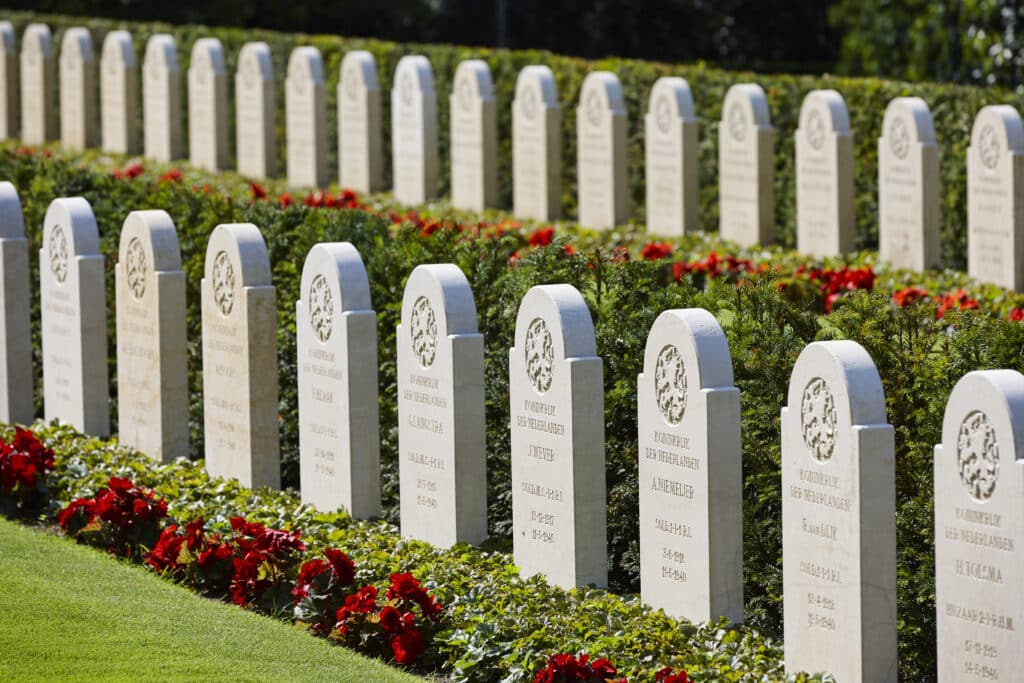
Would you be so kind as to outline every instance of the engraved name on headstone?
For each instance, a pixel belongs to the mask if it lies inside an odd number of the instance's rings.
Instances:
[[[317,244],[308,252],[302,272],[301,297],[296,304],[300,474],[302,501],[325,511],[343,507],[355,518],[377,517],[381,514],[376,315],[371,307],[369,283],[361,257],[353,245],[343,242]]]
[[[450,101],[451,200],[455,207],[479,212],[497,205],[497,126],[494,94],[490,70],[482,59],[463,60],[456,69]]]
[[[138,154],[141,150],[141,139],[138,120],[139,94],[139,79],[138,66],[131,36],[127,31],[117,30],[108,33],[104,39],[100,64],[100,89],[101,137],[103,149],[121,154]]]
[[[588,307],[579,292],[569,284],[557,284],[532,287],[521,302],[516,321],[515,344],[509,351],[513,533],[514,559],[524,576],[541,574],[554,584],[567,588],[590,585],[607,586],[607,545],[603,365],[596,352],[595,332]]]
[[[692,94],[686,80],[676,77],[664,77],[658,79],[651,91],[648,108],[645,118],[645,169],[647,230],[650,235],[677,236],[698,230],[698,123],[694,110]]]
[[[544,221],[558,219],[561,214],[561,111],[554,76],[550,68],[544,65],[532,65],[523,68],[518,74],[512,108],[513,213],[517,216]]]
[[[115,268],[118,391],[118,427],[120,443],[136,449],[158,461],[168,461],[189,456],[188,387],[186,333],[186,282],[175,225],[168,214],[161,210],[132,211],[123,223],[119,243],[118,263]]]
[[[628,219],[631,211],[628,182],[626,112],[621,85],[617,76],[610,71],[590,72],[583,82],[576,111],[577,129],[577,178],[579,223],[582,227],[601,230],[610,229]]]
[[[31,326],[30,322],[29,247],[25,232],[21,204],[15,188],[10,182],[0,182],[0,346],[0,422],[7,424],[30,424],[34,418]]]
[[[216,227],[209,239],[201,288],[205,457],[207,471],[212,475],[235,478],[245,487],[280,487],[276,292],[271,280],[271,271],[266,245],[258,228],[251,224],[223,224]]]
[[[324,187],[327,183],[326,128],[326,95],[323,62],[319,49],[309,46],[302,46],[294,49],[290,55],[285,82],[286,137],[287,145],[286,155],[287,177],[289,185],[296,187]]]
[[[366,51],[349,51],[342,60],[337,91],[337,105],[339,148],[339,183],[342,187],[365,193],[375,193],[384,190],[381,97],[376,65],[372,54]]]
[[[182,128],[181,77],[174,38],[168,34],[155,34],[148,39],[144,56],[142,72],[144,147],[145,156],[165,163],[182,157]]]
[[[56,66],[51,33],[49,27],[44,24],[34,23],[27,26],[23,34],[20,66],[21,133],[23,142],[27,144],[42,144],[57,137],[58,133],[58,125],[56,99]]]
[[[452,263],[416,266],[405,285],[400,324],[397,329],[400,501],[401,535],[421,539],[444,548],[460,542],[478,544],[487,538],[487,475],[485,441],[484,390],[484,342],[478,331],[476,309],[469,283],[462,271]]]
[[[391,94],[393,174],[393,190],[396,201],[406,204],[420,204],[436,196],[438,191],[438,141],[436,96],[432,68],[426,57],[419,55],[405,55],[399,62],[395,70],[394,83]]]
[[[775,131],[772,125],[767,99],[762,88],[756,83],[741,83],[730,87],[724,100],[719,130],[719,236],[743,246],[773,243],[775,238],[774,156]]]
[[[235,79],[236,145],[237,171],[243,176],[260,179],[273,177],[277,172],[275,84],[272,57],[269,46],[264,42],[249,42],[241,47]]]
[[[696,621],[713,621],[724,615],[733,622],[743,622],[743,499],[740,392],[733,384],[732,361],[725,334],[713,315],[704,309],[674,309],[659,314],[647,337],[643,372],[638,378],[638,425],[641,595],[644,602],[673,616]]]
[[[201,38],[193,44],[188,72],[188,113],[190,161],[193,165],[212,171],[225,169],[228,165],[228,88],[223,49],[219,40],[215,38]]]

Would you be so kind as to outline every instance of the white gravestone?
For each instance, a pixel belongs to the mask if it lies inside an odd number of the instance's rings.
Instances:
[[[324,187],[327,183],[326,100],[325,81],[322,56],[316,47],[296,47],[290,55],[285,82],[286,135],[287,145],[286,153],[287,177],[289,185],[297,187]]]
[[[432,68],[426,57],[418,55],[406,55],[400,59],[395,71],[394,86],[391,93],[392,113],[393,190],[396,201],[406,204],[421,204],[438,195],[438,153],[437,107]]]
[[[968,150],[968,240],[968,274],[980,281],[1019,291],[1024,289],[1024,127],[1016,109],[1008,105],[985,106],[975,118]]]
[[[266,246],[258,228],[251,224],[221,224],[211,234],[206,253],[204,275],[201,286],[205,453],[206,467],[210,475],[235,478],[245,487],[280,487],[277,358],[276,337],[277,331],[276,298]]]
[[[103,149],[121,154],[137,154],[141,149],[138,121],[139,93],[139,78],[137,61],[131,36],[126,30],[109,31],[104,40],[100,62],[100,87],[101,137]]]
[[[45,24],[33,23],[24,30],[20,62],[21,133],[24,142],[31,145],[44,143],[57,137],[58,129],[56,98],[56,67],[50,30]]]
[[[59,420],[91,436],[104,437],[109,435],[108,375],[107,369],[106,292],[104,280],[104,258],[100,252],[98,228],[90,205],[84,198],[56,198],[50,205],[45,216],[39,263],[45,420]]]
[[[641,593],[644,602],[670,615],[695,621],[713,621],[723,616],[735,623],[743,622],[743,511],[740,392],[733,384],[731,356],[726,338],[714,315],[703,309],[679,309],[662,312],[651,328],[646,344],[643,373],[638,377],[638,424]]]
[[[772,125],[767,99],[762,88],[755,83],[743,83],[730,86],[723,103],[722,116],[719,127],[719,234],[721,238],[745,246],[765,245],[773,243],[775,238],[774,152],[775,131]]]
[[[936,446],[934,454],[936,610],[939,683],[973,680],[1002,681],[1019,680],[1024,666],[1024,638],[1020,630],[1024,621],[1024,596],[1020,588],[1024,579],[1024,564],[1019,560],[1024,537],[1024,376],[1012,369],[969,372],[955,386],[946,406],[942,430],[942,444]]]
[[[350,243],[319,243],[308,252],[302,274],[301,299],[296,304],[300,472],[302,501],[325,511],[343,507],[355,518],[379,517],[381,513],[376,315],[371,306],[368,278],[360,255]]]
[[[691,90],[686,80],[676,77],[664,77],[657,80],[650,94],[648,110],[645,116],[645,163],[647,231],[650,235],[677,236],[698,230],[698,122],[695,114]]]
[[[189,457],[188,389],[186,333],[186,278],[181,265],[181,255],[175,226],[169,215],[161,210],[132,211],[123,223],[119,243],[118,263],[115,267],[119,441],[161,462]]]
[[[512,121],[513,211],[516,216],[544,221],[558,219],[561,213],[561,111],[554,77],[550,68],[544,65],[532,65],[523,68],[518,74],[512,108]]]
[[[900,97],[892,100],[887,107],[878,144],[879,164],[879,257],[898,267],[920,271],[937,265],[940,257],[940,192],[939,153],[931,113],[926,103],[919,97]]]
[[[597,356],[593,325],[588,307],[579,292],[569,284],[535,286],[523,297],[516,319],[515,344],[509,351],[513,533],[514,560],[525,577],[540,573],[555,585],[567,588],[590,585],[607,586],[607,526],[602,359]]]
[[[813,342],[802,351],[791,374],[787,404],[782,410],[783,573],[785,665],[786,671],[829,671],[838,681],[890,683],[897,681],[895,490],[894,429],[886,422],[884,393],[876,367],[866,350],[854,341]]]
[[[615,74],[601,71],[588,74],[582,86],[576,113],[577,127],[577,181],[579,222],[582,227],[603,230],[609,229],[628,220],[631,211],[628,181],[627,150],[627,116],[620,82]]]
[[[451,200],[454,207],[475,211],[497,206],[497,127],[495,101],[490,71],[483,59],[463,60],[456,69],[450,101]]]
[[[0,21],[0,48],[2,52],[0,56],[0,141],[17,137],[19,129],[19,92],[18,63],[19,59],[16,44],[16,37],[12,24],[8,21]]]
[[[212,171],[225,169],[228,165],[228,88],[223,49],[219,40],[215,38],[202,38],[193,43],[188,74],[188,113],[190,161],[193,165]]]
[[[260,179],[270,178],[276,174],[277,162],[276,139],[276,106],[274,96],[275,88],[272,58],[269,46],[264,42],[251,42],[243,45],[240,51],[235,79],[236,146],[237,170],[243,176]]]
[[[401,535],[424,540],[443,548],[458,543],[477,544],[488,538],[484,398],[484,342],[477,329],[476,305],[467,279],[458,267],[449,263],[416,266],[405,285],[400,324],[397,329],[400,498]]]
[[[339,186],[363,193],[375,193],[384,190],[383,169],[381,96],[375,61],[371,53],[364,51],[349,51],[341,62],[337,98],[338,133],[339,141]]]
[[[29,247],[25,234],[22,210],[16,189],[10,182],[0,182],[0,422],[7,424],[30,424],[34,418],[31,326],[30,322]]]
[[[181,79],[176,47],[173,37],[167,34],[154,34],[147,42],[143,65],[143,107],[144,149],[145,156],[165,162],[180,158],[182,153],[182,132]]]
[[[796,151],[796,176],[797,250],[814,257],[839,256],[854,250],[856,235],[854,196],[854,143],[845,101],[836,90],[813,90],[806,96],[801,107],[795,145]]]
[[[59,62],[59,85],[61,144],[67,148],[80,150],[96,146],[99,141],[97,98],[97,63],[89,30],[80,26],[65,30],[62,38]]]

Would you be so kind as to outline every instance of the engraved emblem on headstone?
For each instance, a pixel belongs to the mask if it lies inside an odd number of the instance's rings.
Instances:
[[[890,146],[893,153],[898,159],[905,159],[910,149],[910,134],[907,126],[903,118],[895,116],[890,127],[889,136]]]
[[[668,96],[662,96],[657,100],[655,115],[657,126],[660,132],[667,134],[670,129],[672,121],[672,107],[670,102]]]
[[[126,252],[126,266],[127,282],[133,296],[137,300],[141,300],[145,292],[147,267],[145,251],[140,240],[133,237],[129,242]]]
[[[958,471],[962,482],[972,498],[980,502],[990,498],[994,490],[999,474],[999,452],[995,429],[984,412],[974,410],[965,417],[960,427],[957,440]]]
[[[600,124],[602,109],[602,104],[601,97],[596,90],[591,90],[587,97],[585,104],[585,111],[587,119],[591,125],[596,126]]]
[[[354,101],[358,98],[360,83],[360,77],[358,68],[352,64],[346,71],[344,75],[344,91],[348,100]]]
[[[522,106],[522,112],[524,117],[528,120],[533,120],[537,111],[537,95],[533,88],[526,88],[523,93]]]
[[[554,350],[551,335],[544,320],[540,318],[534,318],[531,322],[527,330],[525,342],[525,357],[527,374],[535,390],[540,394],[545,393],[550,387],[552,383],[554,364]]]
[[[1000,152],[999,147],[1000,145],[997,137],[995,128],[991,125],[986,125],[980,132],[978,145],[980,157],[986,168],[994,169],[998,163]]]
[[[412,75],[409,73],[404,73],[399,86],[399,92],[401,101],[404,106],[411,106],[413,99],[414,84]]]
[[[259,77],[258,67],[255,59],[251,60],[248,60],[243,63],[241,69],[241,74],[244,87],[247,89],[254,87]]]
[[[678,425],[686,412],[688,383],[684,361],[677,347],[670,344],[663,347],[660,351],[656,362],[654,382],[657,404],[665,420],[672,425]]]
[[[744,140],[746,132],[746,118],[742,106],[738,103],[734,102],[730,107],[727,116],[727,125],[730,136],[736,141],[741,142]]]
[[[458,102],[462,110],[468,112],[470,111],[473,103],[473,90],[471,82],[468,78],[464,78],[460,83],[457,95]]]
[[[808,115],[807,124],[807,138],[810,145],[814,150],[819,150],[823,147],[825,139],[825,126],[820,112],[816,110],[812,110]]]
[[[215,302],[224,317],[229,316],[232,310],[235,296],[236,277],[233,266],[226,252],[222,251],[216,255],[213,267],[213,287]]]
[[[58,283],[64,283],[67,276],[68,264],[68,246],[66,237],[61,226],[55,226],[50,235],[48,250],[50,261],[50,267],[53,274]]]
[[[328,283],[324,275],[318,274],[313,280],[310,286],[309,299],[310,324],[320,342],[325,344],[329,339],[333,328],[334,308],[333,297]]]
[[[296,66],[293,73],[289,74],[289,79],[291,83],[291,86],[297,95],[301,95],[305,94],[306,86],[306,78],[302,72],[301,67]]]
[[[414,303],[410,323],[410,331],[412,347],[422,368],[429,368],[434,361],[437,348],[437,322],[434,310],[429,300],[421,295]]]
[[[801,401],[801,425],[804,442],[814,460],[824,464],[831,459],[835,447],[838,419],[834,396],[824,380],[816,377],[810,380],[804,390]]]

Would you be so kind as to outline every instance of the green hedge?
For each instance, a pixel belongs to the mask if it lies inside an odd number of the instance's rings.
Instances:
[[[266,31],[138,23],[14,12],[7,14],[19,34],[30,20],[49,23],[58,45],[63,29],[84,24],[92,30],[97,51],[107,31],[122,27],[132,31],[140,61],[146,38],[154,32],[170,32],[177,38],[181,68],[187,69],[192,44],[200,37],[218,37],[225,48],[228,74],[234,74],[239,49],[246,41],[265,40],[271,47],[276,75],[282,80],[290,50],[297,45],[315,45],[323,54],[327,79],[329,173],[335,178],[337,165],[336,92],[340,61],[348,50],[365,49],[375,54],[381,86],[386,178],[390,179],[390,91],[393,72],[401,55],[416,53],[427,55],[433,66],[438,100],[442,182],[448,187],[448,96],[457,63],[468,58],[483,58],[491,67],[498,107],[499,181],[501,206],[511,207],[511,104],[517,73],[526,65],[544,63],[553,69],[563,110],[563,203],[566,217],[575,216],[576,192],[575,102],[584,77],[590,70],[605,69],[617,73],[622,83],[629,120],[629,174],[637,222],[644,221],[643,117],[650,91],[657,78],[668,75],[684,77],[689,81],[700,121],[700,215],[703,228],[714,231],[718,226],[717,131],[724,94],[733,83],[752,81],[760,83],[767,94],[776,131],[776,220],[778,240],[787,247],[795,245],[794,133],[803,96],[813,88],[835,88],[845,96],[856,143],[856,203],[859,249],[877,246],[877,141],[886,104],[895,96],[918,95],[930,105],[941,150],[942,204],[942,257],[944,266],[964,269],[966,262],[966,153],[973,117],[983,105],[1005,103],[1021,108],[1024,96],[1007,90],[926,83],[914,84],[876,79],[757,74],[722,70],[703,64],[676,65],[612,58],[592,62],[539,51],[514,51],[444,45],[399,44],[377,40],[289,34]],[[283,88],[278,84],[279,158],[283,159]]]

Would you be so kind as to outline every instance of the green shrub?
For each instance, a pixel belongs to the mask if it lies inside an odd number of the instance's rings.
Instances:
[[[457,63],[468,58],[484,58],[493,73],[498,116],[498,169],[501,206],[511,207],[511,103],[518,71],[529,64],[546,63],[554,72],[562,108],[562,163],[564,216],[575,216],[576,192],[575,105],[582,82],[589,70],[604,69],[617,73],[622,83],[629,124],[629,178],[637,222],[644,221],[643,118],[651,88],[659,76],[684,76],[691,86],[700,123],[700,215],[705,231],[718,228],[717,137],[722,103],[727,90],[733,83],[755,81],[765,88],[776,133],[776,224],[779,243],[791,247],[795,245],[795,190],[794,133],[803,96],[814,88],[835,88],[845,96],[856,146],[856,200],[858,249],[877,246],[877,145],[884,109],[893,96],[920,95],[930,105],[941,150],[942,204],[942,254],[944,266],[963,269],[966,261],[966,153],[973,117],[983,105],[1005,103],[1021,108],[1024,98],[1007,90],[928,83],[908,83],[875,79],[756,74],[721,70],[702,63],[678,65],[612,58],[592,62],[539,51],[474,48],[448,45],[399,44],[369,39],[289,34],[266,31],[128,22],[15,12],[8,14],[19,36],[29,21],[48,22],[59,46],[61,32],[72,25],[90,27],[97,50],[108,30],[124,27],[132,32],[140,61],[147,37],[156,32],[170,32],[177,40],[182,73],[187,71],[192,44],[200,37],[217,37],[224,46],[227,71],[233,75],[241,46],[247,41],[264,40],[271,46],[277,83],[278,159],[284,159],[283,77],[291,49],[298,45],[315,45],[323,54],[327,86],[328,156],[331,176],[335,178],[337,161],[336,90],[340,62],[347,50],[366,49],[375,55],[381,88],[386,180],[391,178],[390,139],[390,91],[393,72],[401,55],[423,53],[433,65],[437,95],[442,187],[447,188],[449,173],[449,137],[448,96]],[[234,113],[229,116],[233,142]],[[188,96],[183,75],[184,102]]]

